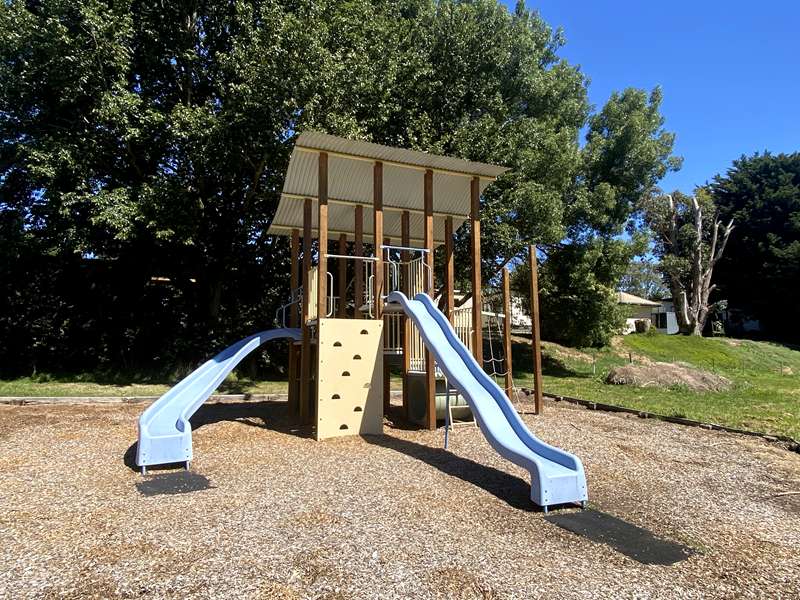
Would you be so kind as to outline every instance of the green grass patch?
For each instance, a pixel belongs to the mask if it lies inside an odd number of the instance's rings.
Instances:
[[[102,397],[160,396],[181,378],[156,377],[122,373],[101,374],[40,374],[35,376],[0,380],[0,396],[39,397]],[[285,393],[287,388],[286,379],[258,380],[238,375],[234,372],[221,384],[216,393],[235,393],[268,394]]]
[[[674,416],[800,438],[800,351],[789,347],[765,342],[658,335],[631,335],[625,337],[617,348],[574,350],[547,343],[544,355],[544,384],[547,392]],[[159,396],[181,378],[125,373],[47,375],[0,380],[0,396]],[[646,356],[652,360],[668,362],[679,361],[720,374],[734,382],[729,391],[696,393],[679,387],[667,389],[609,385],[603,382],[610,369],[628,362],[628,351],[635,357]],[[233,372],[218,389],[218,393],[285,393],[287,386],[285,379],[279,377],[269,380],[252,379]],[[529,344],[515,342],[513,352],[515,384],[532,387],[532,358]],[[399,374],[392,372],[392,389],[402,386]]]
[[[583,350],[585,356],[579,357],[569,350],[551,344],[544,353],[544,387],[547,392],[662,414],[800,438],[800,352],[793,348],[777,344],[744,340],[657,335],[628,335],[617,349]],[[642,356],[660,362],[681,362],[722,375],[733,382],[732,389],[721,392],[695,392],[678,387],[668,389],[610,385],[603,382],[609,370],[628,361],[628,351],[635,357]],[[515,384],[526,386],[532,385],[530,346],[519,344],[514,347]]]

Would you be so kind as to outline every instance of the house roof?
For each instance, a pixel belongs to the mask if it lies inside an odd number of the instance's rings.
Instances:
[[[623,292],[617,292],[618,299],[618,303],[628,305],[651,306],[655,307],[660,306],[660,303],[642,298],[629,293]]]
[[[421,244],[424,224],[423,187],[425,170],[433,171],[434,242],[438,244],[444,241],[444,217],[452,216],[455,230],[468,218],[470,211],[470,183],[473,177],[478,177],[480,193],[508,168],[493,165],[337,137],[317,132],[304,132],[298,136],[288,167],[279,205],[268,233],[287,234],[293,229],[303,229],[303,199],[310,198],[316,205],[318,188],[318,156],[321,151],[328,153],[328,229],[331,236],[346,235],[351,241],[355,235],[354,206],[362,204],[364,220],[364,241],[372,242],[373,163],[379,161],[383,163],[384,236],[399,241],[401,237],[401,213],[407,210],[410,216],[411,243]],[[312,211],[312,228],[317,229],[317,209]]]

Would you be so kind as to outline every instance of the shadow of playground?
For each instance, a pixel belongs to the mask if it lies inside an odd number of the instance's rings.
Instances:
[[[292,435],[300,437],[311,437],[311,431],[309,427],[298,427],[290,418],[287,410],[288,404],[284,401],[268,401],[246,402],[214,402],[202,405],[191,418],[190,422],[193,432],[198,430],[207,425],[225,421],[234,422],[249,426],[267,429],[288,435]],[[124,453],[123,460],[125,466],[134,471],[139,472],[139,468],[136,464],[136,455],[138,442],[134,442]],[[178,465],[172,464],[148,467],[148,471],[154,471],[168,469],[173,469]]]
[[[457,455],[442,448],[436,448],[385,434],[361,436],[367,443],[395,451],[420,461],[451,477],[456,477],[489,493],[516,509],[531,513],[543,510],[530,500],[530,484],[521,478],[506,472]],[[674,542],[658,539],[649,531],[597,510],[586,510],[547,515],[546,521],[591,541],[603,543],[641,563],[668,565],[684,560],[694,552],[690,549]],[[203,405],[190,420],[194,431],[210,424],[227,421],[268,429],[288,435],[311,437],[311,428],[297,428],[288,414],[286,402],[264,401],[260,402],[220,402]],[[200,473],[174,470],[182,465],[151,466],[150,471],[173,471],[169,473],[155,473],[135,484],[140,493],[146,496],[180,494],[208,489],[214,486]],[[135,463],[137,443],[133,443],[124,454],[124,464],[135,472],[139,470]],[[410,427],[399,418],[397,424],[388,428],[406,429]]]
[[[363,436],[364,440],[371,444],[391,449],[421,461],[450,476],[456,477],[483,489],[517,509],[528,511],[537,510],[529,496],[529,484],[521,478],[452,453],[441,448],[436,448],[387,435],[377,436]],[[274,401],[255,402],[221,402],[206,404],[200,407],[190,420],[193,432],[213,423],[227,421],[301,437],[309,437],[313,434],[309,427],[299,427],[289,418],[286,402]],[[139,472],[136,462],[137,441],[126,450],[123,460],[126,467],[134,471]],[[183,465],[170,464],[149,467],[148,471],[172,470]],[[391,426],[400,429],[418,429],[395,416],[396,422]]]
[[[363,436],[364,440],[371,444],[391,449],[430,465],[446,475],[459,478],[484,490],[517,509],[532,512],[538,509],[530,498],[530,484],[518,477],[497,469],[454,454],[442,448],[436,448],[383,434],[379,436]]]
[[[483,489],[517,509],[528,511],[537,510],[529,496],[529,484],[522,479],[505,472],[456,455],[441,448],[436,448],[386,435],[378,436],[363,436],[364,440],[371,444],[391,449],[421,461],[450,476],[456,477]],[[191,418],[192,431],[196,431],[207,425],[224,421],[234,422],[249,426],[263,428],[289,435],[310,437],[312,432],[308,427],[298,428],[289,417],[286,402],[265,401],[261,402],[223,402],[204,404]],[[123,459],[125,466],[135,472],[139,471],[136,462],[137,441],[126,450]],[[183,465],[162,465],[150,467],[148,471],[171,470]],[[399,421],[396,425],[402,428],[413,428]]]

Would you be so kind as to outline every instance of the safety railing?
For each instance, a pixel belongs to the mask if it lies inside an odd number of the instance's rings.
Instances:
[[[430,267],[425,260],[428,249],[389,245],[382,245],[381,249],[385,252],[386,270],[386,295],[394,291],[403,291],[408,297],[413,298],[417,293],[428,292],[433,289],[433,275]],[[403,260],[403,256],[416,255],[412,258]]]
[[[452,323],[457,336],[462,343],[472,352],[473,342],[472,306],[466,306],[454,309]]]
[[[404,330],[404,314],[395,312],[397,313],[384,313],[384,352],[390,354],[398,354],[402,353]]]
[[[374,313],[374,309],[372,286],[374,282],[374,263],[379,259],[369,256],[355,256],[335,254],[325,254],[328,259],[346,260],[362,264],[362,281],[365,283],[361,298],[354,297],[354,311],[360,311],[366,307],[367,312],[372,316]],[[344,302],[347,307],[347,299],[337,299],[337,301],[332,314],[338,314],[338,302]],[[352,279],[345,288],[347,293],[351,289],[353,282]],[[328,274],[332,281],[333,274],[329,270]],[[359,268],[356,264],[355,268]]]
[[[380,247],[385,254],[386,276],[385,292],[387,296],[394,291],[401,291],[411,298],[422,292],[433,293],[433,278],[431,270],[425,259],[429,250],[422,248],[390,245],[386,244]],[[397,313],[391,313],[385,317],[385,331],[389,331],[385,338],[385,351],[401,353],[404,330],[404,316]],[[409,367],[411,371],[425,371],[425,357],[424,346],[420,333],[412,322],[410,328],[410,337],[406,345],[409,356]]]
[[[284,304],[277,309],[275,315],[275,321],[276,325],[285,328],[292,325],[292,311],[296,311],[295,313],[297,317],[296,322],[300,323],[303,292],[302,286],[290,291],[290,301]]]

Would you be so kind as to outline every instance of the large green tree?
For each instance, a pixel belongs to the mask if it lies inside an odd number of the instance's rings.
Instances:
[[[724,218],[733,220],[738,224],[731,236],[731,245],[719,265],[717,277],[720,297],[727,299],[729,308],[741,310],[747,318],[759,319],[766,334],[774,338],[797,342],[800,338],[800,325],[797,318],[797,289],[800,278],[800,153],[784,154],[757,153],[737,159],[724,175],[717,175],[709,187],[710,193]]]
[[[658,88],[648,94],[641,90],[628,89],[614,94],[600,112],[590,117],[584,145],[577,150],[580,159],[567,194],[563,198],[562,238],[539,245],[543,256],[540,275],[542,328],[547,339],[580,346],[606,345],[624,323],[625,313],[618,305],[616,291],[632,259],[645,253],[648,244],[639,227],[643,200],[655,192],[658,181],[669,171],[680,167],[680,159],[671,155],[675,136],[663,129],[664,120],[660,113],[661,93]],[[527,294],[528,270],[523,266],[514,279],[519,294]]]
[[[658,182],[668,171],[680,168],[680,159],[672,155],[674,135],[664,130],[664,117],[660,114],[661,92],[657,87],[649,95],[641,90],[629,89],[613,94],[601,111],[589,118],[585,144],[581,150],[582,164],[577,176],[573,194],[566,203],[565,229],[566,237],[559,243],[544,247],[548,257],[542,268],[542,308],[543,330],[552,339],[576,345],[604,345],[621,328],[625,315],[618,305],[615,292],[632,259],[646,251],[646,243],[639,230],[641,202],[655,191]]]
[[[3,278],[2,354],[6,365],[58,365],[69,354],[114,365],[198,360],[207,349],[264,324],[285,294],[286,242],[264,235],[274,212],[295,133],[308,129],[507,165],[512,169],[483,197],[484,277],[488,280],[532,240],[543,244],[552,269],[580,260],[590,266],[599,248],[609,248],[608,259],[617,255],[615,240],[629,221],[636,201],[673,165],[671,135],[663,131],[659,94],[630,90],[615,94],[596,115],[587,101],[585,75],[557,55],[564,37],[521,3],[511,12],[495,0],[319,1],[188,2],[43,0],[35,3],[10,1],[0,5],[0,213],[9,264]],[[604,275],[594,283],[611,290],[617,283]],[[37,302],[40,287],[51,300]],[[563,303],[554,302],[549,310],[555,315]]]

